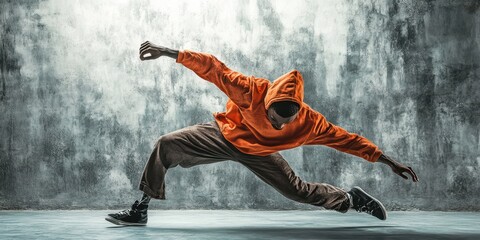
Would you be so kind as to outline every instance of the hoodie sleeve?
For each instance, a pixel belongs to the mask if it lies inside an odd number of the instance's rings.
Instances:
[[[324,145],[346,153],[348,153],[365,159],[370,162],[376,162],[382,153],[382,151],[374,144],[364,137],[351,133],[340,127],[328,122],[324,116],[318,113],[315,117],[315,124],[311,133],[305,144],[310,145]]]
[[[222,91],[238,106],[242,108],[248,108],[252,101],[252,91],[254,88],[254,76],[246,76],[241,73],[234,71],[230,69],[213,55],[194,51],[185,50],[179,52],[177,62],[182,64],[196,73],[200,77],[214,84]]]

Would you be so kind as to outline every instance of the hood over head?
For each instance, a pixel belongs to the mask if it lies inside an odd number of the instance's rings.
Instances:
[[[300,72],[296,70],[293,70],[277,78],[271,85],[270,85],[264,100],[265,104],[265,108],[268,109],[273,103],[281,101],[292,101],[298,103],[301,108],[304,96],[304,85],[303,78]]]

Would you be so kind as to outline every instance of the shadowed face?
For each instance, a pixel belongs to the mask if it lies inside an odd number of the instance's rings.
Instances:
[[[295,119],[298,115],[299,112],[298,112],[292,116],[287,118],[281,116],[277,114],[274,108],[270,107],[267,111],[267,117],[272,125],[276,130],[280,130],[284,128],[285,125],[295,120]]]

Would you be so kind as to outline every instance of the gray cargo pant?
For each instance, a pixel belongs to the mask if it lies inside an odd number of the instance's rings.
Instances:
[[[286,161],[278,152],[267,156],[258,156],[242,153],[223,137],[216,122],[199,124],[181,129],[162,136],[158,140],[152,153],[144,169],[139,187],[146,194],[157,199],[165,199],[165,177],[167,170],[178,165],[185,168],[203,164],[214,163],[229,160],[235,161],[245,166],[262,180],[274,188],[284,196],[297,202],[306,203],[342,212],[347,212],[349,204],[347,195],[344,190],[325,183],[313,183],[302,181],[293,171]]]

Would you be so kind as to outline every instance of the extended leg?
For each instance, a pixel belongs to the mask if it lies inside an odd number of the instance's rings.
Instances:
[[[349,207],[349,200],[346,191],[337,187],[323,183],[312,183],[303,181],[296,175],[283,157],[278,153],[263,157],[258,157],[249,155],[245,155],[238,161],[248,168],[262,180],[273,187],[283,195],[288,198],[299,202],[306,203],[342,212],[346,212]]]

